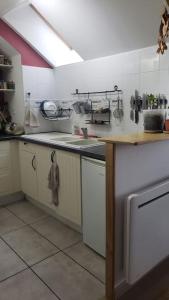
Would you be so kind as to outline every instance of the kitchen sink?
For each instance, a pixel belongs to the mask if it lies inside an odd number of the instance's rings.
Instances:
[[[81,136],[73,135],[69,134],[57,133],[54,132],[52,133],[37,134],[31,135],[25,135],[23,136],[31,139],[35,139],[52,143],[60,144],[60,145],[78,149],[82,148],[86,148],[94,146],[102,145],[104,144],[103,142],[99,142],[97,139],[91,138],[85,139]]]
[[[82,139],[80,140],[69,142],[65,143],[68,145],[76,146],[81,147],[85,147],[96,146],[104,143],[97,141],[99,140],[91,139]]]
[[[68,137],[62,137],[58,138],[60,137],[54,138],[51,139],[52,141],[61,142],[78,141],[79,139],[79,138],[67,136]]]

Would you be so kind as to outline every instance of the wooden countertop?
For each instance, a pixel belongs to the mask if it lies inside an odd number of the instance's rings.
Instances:
[[[142,133],[138,134],[122,135],[117,135],[106,137],[100,138],[99,141],[116,144],[126,144],[139,145],[144,144],[157,142],[162,141],[169,140],[169,134],[167,133],[153,133],[155,134],[149,133]]]

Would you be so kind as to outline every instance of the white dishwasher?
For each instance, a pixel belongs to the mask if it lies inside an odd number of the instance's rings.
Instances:
[[[82,201],[83,223],[83,239],[84,243],[96,251],[96,252],[105,257],[106,239],[106,200],[105,193],[106,195],[105,180],[105,163],[106,162],[86,157],[82,157]]]

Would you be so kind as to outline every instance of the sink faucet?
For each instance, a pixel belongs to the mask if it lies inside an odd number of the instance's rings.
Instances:
[[[88,139],[88,129],[86,128],[81,128],[83,135],[84,139]]]

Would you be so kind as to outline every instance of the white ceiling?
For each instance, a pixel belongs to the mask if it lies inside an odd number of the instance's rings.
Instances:
[[[94,58],[145,47],[156,44],[158,31],[160,23],[160,17],[163,0],[47,0],[32,0],[32,2],[36,4],[43,14],[73,48],[85,59],[90,59]]]
[[[0,0],[0,16],[2,16],[7,12],[15,7],[19,4],[25,1],[26,0]]]
[[[150,46],[157,43],[157,38],[160,21],[160,17],[163,0],[31,0],[51,24],[76,51],[85,59],[89,59],[96,58]],[[25,0],[0,0],[0,11],[4,10],[6,5],[8,8],[16,3],[24,1]],[[24,23],[19,26],[24,27]]]
[[[82,61],[82,58],[75,52],[77,51],[72,50],[67,46],[65,44],[48,25],[34,10],[31,6],[25,3],[20,5],[7,13],[3,16],[3,18],[7,24],[8,24],[28,42],[39,54],[53,66],[55,67]]]

